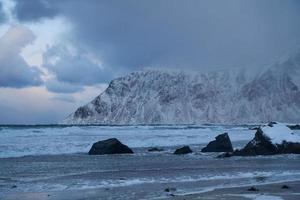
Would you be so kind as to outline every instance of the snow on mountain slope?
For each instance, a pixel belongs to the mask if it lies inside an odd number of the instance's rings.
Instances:
[[[245,70],[240,70],[222,71],[206,73],[197,73],[151,70],[135,72],[123,77],[113,80],[105,91],[88,104],[79,108],[72,114],[64,120],[64,123],[79,124],[177,124],[204,123],[250,123],[274,121],[278,121],[296,123],[300,122],[300,83],[299,79],[300,67],[300,53],[289,57],[271,66],[262,73],[252,76]]]

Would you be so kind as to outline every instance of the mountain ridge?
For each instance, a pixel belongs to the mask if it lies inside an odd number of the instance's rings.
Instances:
[[[68,124],[115,124],[119,125],[150,124],[190,124],[213,123],[233,124],[238,123],[256,123],[261,122],[276,121],[296,123],[300,123],[300,83],[299,79],[300,65],[300,53],[275,63],[262,72],[255,75],[249,73],[250,70],[244,69],[201,73],[178,71],[154,70],[147,70],[135,72],[125,76],[112,80],[106,90],[89,103],[79,108],[62,122]]]

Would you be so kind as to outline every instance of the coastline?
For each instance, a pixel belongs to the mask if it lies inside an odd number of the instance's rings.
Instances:
[[[89,200],[104,199],[120,199],[124,200],[139,199],[177,199],[181,200],[208,199],[248,199],[263,198],[267,195],[268,200],[281,200],[280,194],[285,199],[299,199],[299,194],[294,191],[299,191],[300,179],[300,169],[299,154],[271,155],[267,156],[218,158],[219,153],[209,153],[201,152],[202,148],[218,134],[228,132],[232,140],[233,148],[241,148],[252,138],[255,131],[245,127],[225,127],[221,126],[209,127],[104,127],[91,127],[86,127],[13,129],[1,130],[1,138],[2,158],[0,158],[0,200],[7,200],[31,199],[40,200],[70,200],[85,199]],[[116,137],[133,149],[134,154],[99,155],[88,155],[87,151],[92,143],[110,137]],[[184,145],[189,145],[193,152],[185,155],[174,155],[174,151]],[[246,190],[251,186],[258,187],[260,191],[255,193]],[[153,152],[149,151],[149,147],[160,147],[163,151]],[[293,189],[281,190],[282,184],[288,184]]]
[[[216,154],[204,154],[174,155],[170,152],[144,153],[145,149],[140,149],[141,153],[130,155],[109,155],[91,156],[84,154],[73,154],[38,156],[29,156],[13,158],[0,158],[0,200],[7,200],[49,200],[71,200],[84,199],[88,200],[105,199],[120,199],[124,200],[139,199],[173,199],[177,200],[212,199],[247,199],[242,196],[233,196],[240,193],[245,194],[258,194],[262,193],[275,196],[282,192],[291,200],[299,199],[299,194],[295,195],[293,191],[300,191],[299,155],[288,155],[248,157],[216,158]],[[259,193],[246,191],[251,185],[260,189]],[[280,189],[283,184],[290,185],[291,189],[284,190]]]
[[[227,200],[237,200],[235,199],[244,200],[254,199],[277,200],[281,199],[288,200],[296,200],[300,199],[300,179],[295,181],[286,181],[273,183],[269,183],[256,185],[252,185],[237,187],[229,187],[219,188],[204,192],[198,193],[196,192],[192,194],[178,195],[172,196],[168,198],[162,198],[165,200],[169,199],[176,200],[194,200],[199,199],[203,200],[207,199],[212,200],[220,200],[218,199]],[[260,191],[247,191],[252,186],[258,189]],[[291,188],[285,189],[281,188],[284,184]]]
[[[295,181],[286,181],[274,183],[269,183],[257,185],[252,185],[237,187],[228,187],[213,189],[212,190],[198,193],[196,192],[192,194],[186,194],[180,195],[171,193],[166,195],[168,197],[155,197],[150,199],[173,200],[223,200],[264,200],[298,200],[300,197],[300,180]],[[30,200],[34,199],[39,200],[72,200],[77,199],[96,200],[101,199],[103,191],[96,188],[94,189],[66,190],[64,191],[40,192],[32,192],[12,194],[3,199],[6,200],[18,200],[16,199]],[[250,186],[254,186],[260,191],[248,191]],[[289,189],[282,189],[282,185],[286,185],[290,187]],[[109,192],[114,192],[114,189],[107,188],[106,191]]]

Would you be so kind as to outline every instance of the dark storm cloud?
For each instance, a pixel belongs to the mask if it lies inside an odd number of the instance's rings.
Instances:
[[[53,3],[57,1],[55,0],[50,1],[48,0],[15,0],[16,4],[14,12],[15,13],[17,18],[21,21],[34,21],[39,20],[45,18],[51,18],[57,15],[58,14],[58,10],[53,6]]]
[[[201,70],[232,66],[258,66],[272,61],[286,51],[300,43],[300,2],[296,0],[252,0],[244,1],[232,0],[224,1],[212,0],[206,1],[190,0],[186,1],[172,0],[163,1],[159,0],[146,1],[136,0],[119,1],[115,0],[103,1],[99,0],[53,1],[48,0],[43,4],[39,3],[38,5],[51,5],[51,10],[58,10],[61,15],[66,17],[74,24],[74,31],[72,36],[79,43],[86,46],[100,58],[104,66],[108,66],[116,70],[131,70],[146,66],[158,66],[182,68],[195,68]],[[32,10],[23,5],[16,12],[19,20],[26,20]],[[41,12],[40,16],[47,17],[48,13]],[[28,1],[22,1],[24,5]],[[33,16],[30,20],[36,20]]]
[[[107,68],[101,68],[100,64],[95,61],[89,57],[88,53],[80,49],[71,50],[62,45],[57,45],[49,48],[43,56],[43,65],[51,72],[56,76],[56,80],[48,81],[46,84],[47,89],[50,91],[60,93],[68,93],[77,92],[82,90],[81,86],[92,85],[99,83],[103,83],[109,81],[112,77],[112,72]]]
[[[30,86],[38,86],[42,84],[42,82],[40,78],[40,72],[36,68],[32,68],[27,65],[27,63],[20,57],[18,56],[13,59],[4,61],[0,61],[1,66],[0,69],[0,87],[7,87],[20,88]]]
[[[30,86],[37,86],[43,84],[40,76],[41,72],[35,67],[28,65],[24,59],[20,54],[22,48],[29,44],[33,41],[35,37],[32,32],[28,29],[22,26],[12,26],[0,39],[0,87],[7,87],[20,88]]]
[[[4,14],[2,2],[0,2],[0,24],[4,22],[6,19],[5,12]]]

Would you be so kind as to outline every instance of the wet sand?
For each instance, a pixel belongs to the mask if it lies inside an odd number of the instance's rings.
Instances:
[[[285,182],[259,185],[255,185],[239,187],[234,187],[215,189],[211,191],[205,192],[186,195],[180,195],[172,192],[168,192],[165,197],[160,197],[148,198],[151,199],[161,199],[166,200],[170,199],[175,200],[237,200],[247,200],[251,199],[264,200],[300,200],[300,181],[292,181],[290,182]],[[122,199],[122,197],[114,198],[110,198],[109,193],[120,192],[113,188],[111,189],[107,188],[104,192],[98,189],[73,190],[67,191],[45,192],[40,192],[12,194],[4,199],[10,200],[16,199],[29,200],[35,199],[60,200],[70,200],[79,199],[83,200],[114,199]],[[248,189],[253,186],[260,191],[248,191]],[[291,188],[287,189],[282,189],[282,185],[287,185]],[[138,199],[137,197],[132,199]]]
[[[134,149],[135,155],[114,155],[92,156],[84,154],[48,155],[38,156],[29,156],[14,158],[0,158],[0,200],[55,200],[71,200],[84,199],[88,200],[105,199],[174,199],[248,199],[244,196],[237,196],[237,194],[264,194],[281,196],[285,199],[299,199],[300,161],[300,155],[287,155],[252,157],[236,157],[220,159],[216,158],[217,154],[211,153],[205,154],[199,153],[201,146],[193,146],[192,148],[196,153],[185,155],[173,155],[172,153],[176,147],[165,147],[163,152],[148,152],[146,148]],[[291,189],[281,189],[282,184],[269,184],[275,182],[287,182]],[[250,192],[246,190],[253,185],[261,191],[257,192]],[[168,193],[167,188],[170,188]]]
[[[290,182],[284,182],[268,184],[259,185],[255,185],[239,187],[233,187],[216,189],[212,191],[205,192],[186,195],[178,195],[172,196],[175,194],[170,194],[170,197],[164,199],[181,200],[195,200],[199,199],[204,200],[247,200],[251,199],[266,200],[278,200],[282,199],[287,200],[300,200],[300,181],[292,181]],[[256,188],[260,191],[247,191],[252,187]],[[286,184],[289,188],[287,189],[281,188]]]

